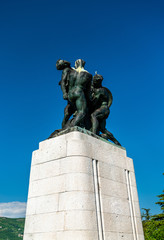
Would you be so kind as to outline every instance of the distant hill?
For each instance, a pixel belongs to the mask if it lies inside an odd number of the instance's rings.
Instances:
[[[25,218],[14,218],[16,219],[10,218],[0,217],[0,240],[22,240],[23,238],[24,226]]]

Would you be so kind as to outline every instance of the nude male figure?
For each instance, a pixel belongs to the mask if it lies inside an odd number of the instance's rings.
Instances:
[[[62,77],[60,83],[63,93],[63,98],[68,100],[68,104],[65,109],[65,116],[63,120],[62,127],[65,127],[71,115],[76,111],[76,112],[75,116],[71,122],[70,121],[69,127],[78,126],[84,119],[87,113],[88,108],[87,107],[87,101],[89,97],[91,84],[92,76],[91,74],[84,69],[85,62],[81,59],[78,59],[75,63],[75,68],[71,68],[67,61],[62,60],[58,60],[56,65],[58,70],[63,70]],[[63,63],[65,62],[66,64]]]
[[[91,87],[92,76],[89,72],[84,69],[85,61],[81,60],[83,59],[77,59],[75,63],[75,72],[70,72],[69,77],[69,85],[68,98],[70,102],[74,102],[75,103],[77,112],[75,117],[73,121],[71,122],[71,126],[78,126],[84,119],[87,113],[88,107],[87,108],[87,103],[89,98]]]
[[[93,77],[92,90],[92,107],[91,112],[92,132],[98,135],[99,135],[100,130],[102,132],[101,136],[106,139],[108,140],[109,139],[115,143],[115,144],[120,145],[120,144],[114,137],[112,133],[111,133],[105,128],[106,124],[106,120],[109,115],[110,111],[109,109],[112,103],[113,99],[113,98],[111,93],[108,88],[102,87],[102,82],[103,78],[101,75],[97,74]]]
[[[67,106],[65,107],[64,112],[64,118],[62,122],[62,129],[63,129],[67,128],[68,122],[68,121],[71,116],[75,111],[75,107],[68,99],[68,92],[69,78],[69,74],[71,71],[75,71],[71,68],[71,66],[70,62],[63,60],[59,59],[58,61],[57,59],[56,66],[57,70],[62,70],[62,77],[60,82],[59,83],[59,84],[61,87],[63,94],[63,99],[68,100]]]

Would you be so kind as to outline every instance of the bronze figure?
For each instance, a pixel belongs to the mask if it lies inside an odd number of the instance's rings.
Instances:
[[[75,68],[71,67],[70,62],[63,60],[57,60],[56,65],[57,70],[61,70],[62,74],[61,81],[58,83],[61,87],[63,94],[63,99],[67,100],[67,104],[64,110],[64,117],[62,123],[62,129],[57,130],[52,133],[49,138],[53,137],[59,132],[63,130],[68,129],[72,127],[77,126],[84,128],[99,136],[103,137],[104,139],[113,141],[115,144],[120,145],[120,143],[114,138],[113,134],[109,132],[106,128],[106,119],[108,118],[110,111],[109,109],[112,103],[113,99],[111,92],[106,88],[102,86],[103,77],[97,73],[92,79],[92,75],[88,71],[84,69],[85,61],[78,59],[75,63]]]

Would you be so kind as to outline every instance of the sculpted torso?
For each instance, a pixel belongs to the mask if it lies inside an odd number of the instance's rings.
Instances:
[[[91,83],[92,75],[86,71],[78,71],[73,69],[69,74],[68,79],[69,86],[68,87],[68,99],[71,101],[73,101],[83,93],[84,93],[87,88],[88,84],[90,84]]]
[[[93,94],[93,100],[92,105],[93,103],[93,108],[97,108],[95,109],[102,107],[102,106],[106,106],[108,109],[108,104],[110,96],[109,95],[109,94],[105,88],[101,87],[102,88],[95,88]]]

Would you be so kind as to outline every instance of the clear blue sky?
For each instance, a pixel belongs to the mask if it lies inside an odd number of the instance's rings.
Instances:
[[[127,150],[128,157],[133,157],[134,161],[139,197],[141,207],[152,209],[153,214],[160,210],[155,204],[157,200],[156,195],[161,194],[164,187],[164,178],[162,174],[164,170],[164,146],[163,142],[164,128],[163,94],[164,88],[164,0],[141,0],[128,1],[117,0],[99,1],[93,0],[71,1],[37,0],[8,0],[0,2],[0,80],[1,86],[0,91],[1,113],[0,130],[1,134],[0,145],[1,164],[0,169],[0,202],[26,201],[27,196],[31,157],[32,152],[38,148],[38,144],[49,136],[53,130],[60,128],[63,115],[63,110],[66,103],[62,98],[62,93],[58,85],[62,73],[55,68],[56,60],[60,58],[71,61],[73,67],[75,59],[81,58],[86,61],[86,69],[93,75],[95,71],[104,76],[104,85],[111,90],[114,100],[107,123],[107,127],[116,137]]]

